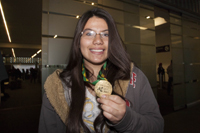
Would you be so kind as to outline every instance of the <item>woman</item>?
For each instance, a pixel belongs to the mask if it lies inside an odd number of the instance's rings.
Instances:
[[[129,57],[125,51],[113,19],[110,14],[102,9],[96,8],[83,14],[77,25],[70,55],[69,64],[66,69],[62,71],[58,70],[48,77],[44,85],[45,91],[41,112],[39,128],[39,132],[43,133],[48,132],[67,133],[87,132],[133,132],[142,133],[146,132],[159,133],[163,132],[163,119],[160,114],[158,106],[148,81],[144,74],[136,67],[130,61]],[[100,80],[106,80],[111,83],[113,90],[111,95],[102,95],[101,97],[97,97],[94,90],[95,84]]]

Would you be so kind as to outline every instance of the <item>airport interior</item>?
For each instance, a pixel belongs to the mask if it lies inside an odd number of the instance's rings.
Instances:
[[[64,69],[68,64],[68,57],[73,39],[76,25],[82,14],[87,11],[96,7],[103,8],[111,14],[115,21],[120,36],[131,59],[138,68],[147,76],[159,106],[162,115],[164,119],[164,133],[200,133],[200,49],[200,0],[33,0],[35,1],[22,0],[18,1],[14,0],[0,0],[0,8],[1,12],[0,19],[0,80],[1,84],[0,91],[0,133],[37,133],[38,129],[42,98],[44,91],[44,84],[48,76],[53,73],[56,69]],[[168,70],[170,64],[173,71],[172,76],[174,80],[170,81]],[[171,91],[167,90],[170,85]],[[160,73],[160,67],[163,67]]]

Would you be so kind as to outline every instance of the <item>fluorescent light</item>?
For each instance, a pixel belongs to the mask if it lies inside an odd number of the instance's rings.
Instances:
[[[31,56],[31,58],[33,58],[38,54],[33,54],[35,55]]]
[[[36,53],[30,57],[33,58],[42,51],[41,49],[36,52],[38,53]]]
[[[79,15],[77,15],[76,18],[79,18]]]
[[[54,38],[57,38],[57,35],[55,35]]]
[[[37,55],[38,54],[43,50],[39,49],[41,50],[37,51]]]
[[[7,34],[9,41],[10,43],[11,41],[11,40],[9,32],[5,18],[2,5],[0,0],[0,8],[2,16],[4,23]]]
[[[132,27],[137,28],[141,30],[146,30],[147,28],[146,27],[138,26],[134,26]]]
[[[15,54],[13,47],[12,49],[13,57],[16,57]]]
[[[155,19],[154,17],[154,22],[155,26],[157,26],[161,25],[165,23],[167,23],[167,22],[164,18],[160,17],[156,17]]]

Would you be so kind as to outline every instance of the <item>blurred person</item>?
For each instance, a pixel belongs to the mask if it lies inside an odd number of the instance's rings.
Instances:
[[[164,88],[163,87],[163,79],[165,72],[164,68],[162,67],[162,63],[159,63],[158,72],[159,79],[160,89]]]
[[[37,75],[37,70],[31,67],[30,70],[30,80],[31,84],[33,80],[34,83],[36,83]]]
[[[167,73],[169,78],[168,80],[168,84],[167,91],[168,95],[170,95],[172,86],[173,78],[173,73],[172,60],[171,61],[171,62],[167,69]]]

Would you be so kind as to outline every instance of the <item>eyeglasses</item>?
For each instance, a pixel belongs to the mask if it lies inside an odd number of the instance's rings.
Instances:
[[[94,32],[96,31],[90,30],[85,30],[81,32],[83,38],[90,39],[94,39],[96,36],[97,35],[99,34],[102,40],[108,40],[109,36],[109,35],[108,31],[104,31],[99,33]]]

